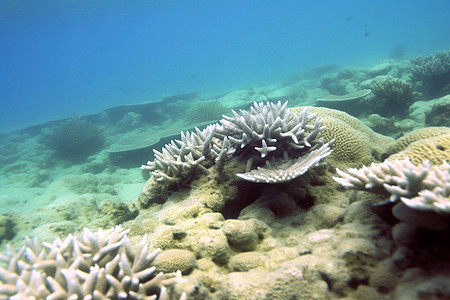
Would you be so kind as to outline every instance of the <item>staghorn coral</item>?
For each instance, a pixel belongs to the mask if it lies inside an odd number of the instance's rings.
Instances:
[[[371,87],[372,92],[376,96],[370,100],[368,105],[373,106],[372,111],[385,117],[398,116],[403,116],[407,115],[409,106],[420,97],[420,93],[415,92],[413,84],[405,82],[400,79],[394,78],[389,78],[375,82]]]
[[[346,173],[338,169],[337,172],[340,177],[333,177],[333,179],[345,188],[365,191],[387,195],[390,194],[390,200],[394,202],[400,200],[410,208],[434,211],[440,213],[450,213],[450,167],[449,163],[445,161],[442,165],[432,167],[430,161],[425,161],[419,166],[414,165],[408,158],[402,160],[386,161],[377,165],[373,163],[360,169],[350,168]]]
[[[0,260],[8,265],[0,268],[0,296],[12,299],[157,299],[170,299],[166,287],[176,283],[184,282],[179,272],[173,277],[168,277],[162,273],[156,274],[152,262],[159,253],[159,249],[149,253],[147,246],[147,236],[143,238],[137,247],[132,247],[126,235],[128,231],[119,226],[104,231],[100,229],[94,234],[86,227],[79,238],[72,235],[67,236],[63,241],[57,239],[52,243],[42,243],[35,239],[27,239],[25,245],[17,253],[8,247],[6,253],[0,256]],[[180,297],[185,298],[185,294]]]
[[[317,144],[322,142],[316,136],[327,127],[321,125],[321,119],[315,114],[308,115],[308,108],[306,108],[299,114],[291,115],[290,109],[287,108],[287,101],[283,104],[279,101],[277,104],[268,102],[265,106],[262,102],[254,104],[249,112],[242,110],[240,115],[232,109],[233,117],[223,116],[220,126],[217,131],[218,135],[226,136],[230,142],[232,147],[236,148],[236,154],[242,157],[244,152],[249,151],[248,157],[251,157],[259,151],[261,158],[269,157],[275,155],[281,155],[285,152],[303,152]],[[309,124],[313,119],[315,124]]]
[[[181,140],[172,140],[170,144],[166,144],[161,153],[154,149],[155,160],[149,162],[140,169],[151,171],[153,176],[157,182],[164,183],[176,183],[185,178],[189,177],[195,171],[207,172],[207,168],[211,166],[211,142],[217,125],[209,125],[206,129],[202,130],[196,128],[196,132],[181,132]]]
[[[293,115],[287,107],[287,103],[255,103],[249,112],[241,110],[239,114],[233,110],[233,117],[228,117],[224,115],[219,124],[210,125],[203,131],[196,128],[196,132],[181,133],[181,139],[173,141],[165,146],[161,152],[154,150],[156,159],[141,168],[152,172],[155,181],[167,185],[188,179],[198,171],[208,174],[208,169],[216,163],[219,171],[223,168],[224,163],[233,156],[246,161],[246,172],[250,172],[254,165],[260,166],[269,161],[295,159],[310,155],[312,150],[324,143],[316,137],[327,127],[321,125],[321,119],[315,114],[308,115],[307,107],[299,113]],[[287,178],[275,173],[265,173],[271,175],[277,176],[265,182],[283,182],[301,175],[310,167],[316,165],[319,160],[327,156],[330,150],[328,146],[320,148],[320,152],[314,152],[314,159],[301,159],[307,164],[295,163],[290,163],[290,174]],[[260,171],[264,172],[264,168],[260,168],[251,175],[239,174],[247,180],[255,181],[254,173]],[[147,188],[152,190],[152,184]]]
[[[236,150],[235,155],[239,156],[239,160],[246,160],[246,172],[236,175],[242,179],[254,182],[277,183],[289,181],[301,175],[314,166],[323,158],[329,155],[330,151],[329,144],[323,145],[322,140],[317,138],[318,134],[327,128],[321,125],[322,120],[315,114],[308,114],[308,108],[303,109],[299,114],[292,114],[291,110],[287,108],[287,102],[279,103],[254,103],[249,112],[241,110],[241,115],[232,110],[234,117],[225,117],[220,121],[222,125],[217,130],[218,135],[224,136]],[[252,170],[254,163],[259,167]],[[317,149],[316,145],[321,147]]]
[[[410,69],[411,75],[411,80],[417,82],[422,82],[424,91],[431,97],[438,97],[444,95],[450,91],[450,50],[443,51],[440,51],[432,55],[424,57],[417,57],[410,60],[411,65]]]

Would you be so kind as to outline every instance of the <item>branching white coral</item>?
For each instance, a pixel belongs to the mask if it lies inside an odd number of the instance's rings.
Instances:
[[[312,147],[316,142],[317,135],[327,127],[321,125],[323,119],[317,118],[317,114],[308,114],[308,109],[303,110],[301,114],[293,114],[287,107],[288,101],[282,104],[280,101],[277,103],[254,103],[249,112],[240,109],[240,115],[232,109],[233,117],[224,116],[220,122],[222,125],[217,128],[217,133],[228,137],[233,147],[237,149],[253,149],[260,153],[261,159],[276,151],[281,154],[285,151],[301,150],[306,147]],[[314,125],[309,123],[315,119]]]
[[[442,165],[432,167],[430,162],[426,161],[417,167],[407,158],[403,160],[387,161],[379,164],[372,163],[369,167],[364,166],[360,169],[349,168],[346,173],[338,169],[337,172],[341,177],[333,177],[334,180],[344,187],[350,189],[360,190],[383,194],[390,194],[391,201],[396,201],[400,200],[408,206],[412,208],[424,210],[432,210],[439,212],[450,213],[450,170],[449,163],[445,161]]]
[[[252,173],[238,174],[243,179],[254,181],[254,176],[263,173],[266,179],[259,179],[268,182],[288,181],[306,172],[302,168],[315,165],[312,159],[300,158],[309,155],[314,146],[323,144],[322,140],[317,138],[318,134],[327,127],[321,125],[322,121],[316,114],[308,114],[308,109],[303,110],[300,114],[294,114],[287,107],[287,103],[259,103],[255,102],[249,111],[240,110],[240,114],[232,110],[233,117],[224,116],[220,123],[208,126],[204,131],[196,128],[196,132],[181,133],[181,139],[173,141],[165,146],[161,152],[154,150],[155,160],[140,168],[151,171],[156,181],[169,185],[188,178],[195,170],[208,174],[208,169],[215,163],[220,171],[224,164],[230,157],[235,156],[247,161],[246,166],[246,172],[250,172],[255,161],[259,166],[269,161],[278,160],[277,166],[281,161],[294,160],[291,162],[287,162],[284,167],[289,168],[282,174],[272,168],[260,168]],[[322,154],[320,159],[328,155]],[[274,178],[269,179],[272,174]],[[300,161],[305,161],[301,165]]]
[[[141,166],[141,169],[151,171],[157,182],[165,183],[171,183],[178,182],[182,179],[187,177],[192,172],[196,170],[207,173],[207,169],[210,165],[210,158],[212,146],[211,143],[217,125],[209,125],[206,129],[202,130],[195,128],[196,132],[181,132],[181,140],[173,140],[163,148],[161,152],[154,150],[155,160],[149,162],[145,165]]]
[[[132,247],[126,235],[130,231],[117,227],[104,231],[100,229],[95,234],[85,228],[80,238],[70,235],[63,241],[57,239],[52,243],[41,243],[36,239],[27,239],[25,246],[17,252],[8,247],[6,253],[0,256],[0,260],[8,265],[0,268],[0,298],[17,299],[157,299],[168,299],[166,286],[185,281],[179,272],[174,276],[160,274],[155,274],[156,270],[151,264],[159,252],[159,248],[149,254],[146,235],[137,247]]]

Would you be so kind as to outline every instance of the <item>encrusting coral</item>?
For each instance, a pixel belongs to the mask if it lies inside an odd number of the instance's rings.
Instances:
[[[169,299],[169,294],[166,286],[184,282],[179,271],[174,275],[155,274],[157,269],[152,265],[155,258],[159,253],[159,249],[149,253],[147,245],[147,236],[143,238],[137,247],[133,247],[126,235],[129,231],[117,226],[105,231],[100,229],[94,234],[86,227],[79,238],[72,235],[67,236],[63,241],[57,239],[52,243],[42,243],[35,239],[27,239],[25,245],[17,252],[8,247],[5,254],[0,255],[0,261],[6,263],[7,267],[0,267],[0,297],[6,297],[10,299]],[[180,299],[186,299],[184,293]]]
[[[251,181],[273,183],[287,181],[299,176],[329,154],[331,141],[326,145],[316,136],[327,127],[321,125],[321,119],[315,114],[308,114],[307,107],[299,114],[292,114],[291,110],[287,108],[287,103],[265,103],[254,103],[249,112],[240,109],[240,114],[232,110],[233,117],[224,116],[220,121],[221,125],[217,124],[209,125],[204,131],[196,128],[196,132],[181,133],[181,139],[173,141],[165,146],[161,152],[154,150],[155,160],[140,168],[151,171],[156,182],[167,185],[187,180],[198,172],[208,173],[208,169],[216,163],[219,172],[227,160],[234,156],[246,161],[246,173],[240,174],[241,178]],[[278,165],[291,159],[295,160],[301,157],[302,159],[290,164],[288,173],[284,174],[284,170],[279,168],[275,172],[271,165],[276,161]],[[254,165],[258,165],[258,169],[251,171]],[[314,155],[309,159],[305,157],[309,155]],[[262,167],[265,163],[267,167]]]

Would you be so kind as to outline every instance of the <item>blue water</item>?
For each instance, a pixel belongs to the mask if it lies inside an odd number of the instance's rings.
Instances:
[[[365,0],[320,1],[280,0],[167,1],[66,0],[27,0],[17,1],[0,0],[0,131],[10,130],[53,119],[57,119],[79,114],[94,113],[111,106],[152,101],[164,96],[194,91],[201,92],[218,92],[273,83],[283,80],[293,73],[332,63],[348,66],[368,66],[388,57],[390,51],[399,46],[405,47],[405,56],[427,55],[450,48],[450,27],[448,21],[450,0],[411,1]]]

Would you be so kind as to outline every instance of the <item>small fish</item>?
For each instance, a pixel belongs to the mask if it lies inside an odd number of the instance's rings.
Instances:
[[[365,32],[364,35],[364,37],[366,37],[370,35],[370,32]]]

